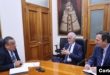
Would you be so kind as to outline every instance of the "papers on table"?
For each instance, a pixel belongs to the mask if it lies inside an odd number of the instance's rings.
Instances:
[[[24,67],[39,67],[40,66],[40,62],[32,62],[30,63],[25,63],[21,66]]]
[[[28,68],[26,67],[17,67],[19,68],[14,68],[10,69],[9,74],[12,75],[18,74],[21,73],[27,73],[28,72]]]
[[[89,73],[95,75],[97,74],[95,73],[90,69],[91,70],[84,70],[86,69],[82,70],[87,73]]]
[[[10,69],[9,74],[12,75],[20,73],[25,73],[29,71],[28,68],[29,67],[40,67],[40,62],[31,62],[29,63],[23,63],[23,65],[21,67],[15,68]]]

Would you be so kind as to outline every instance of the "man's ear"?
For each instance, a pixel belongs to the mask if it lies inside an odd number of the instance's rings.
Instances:
[[[107,40],[107,39],[103,42],[108,43]]]

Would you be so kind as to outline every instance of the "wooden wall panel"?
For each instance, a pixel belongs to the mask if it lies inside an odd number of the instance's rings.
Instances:
[[[88,37],[88,30],[87,32],[88,26],[88,0],[82,0],[82,35],[86,40]]]
[[[42,12],[42,23],[43,27],[42,25],[43,29],[43,41],[49,41],[49,36],[48,38],[49,32],[49,28],[48,17],[48,13]]]
[[[38,18],[37,20],[37,18],[38,14],[37,16],[37,11],[35,11],[29,10],[29,25],[30,35],[29,33],[30,38],[30,42],[33,41],[38,41],[38,38],[35,38],[39,36],[35,34],[39,33],[38,32],[37,23]]]
[[[40,58],[38,56],[38,50],[36,49],[40,48],[36,46],[34,47],[30,47],[31,52],[30,50],[30,57],[31,55],[30,59],[33,60]]]
[[[110,2],[108,5],[108,14],[107,17],[108,15],[107,24],[107,31],[110,32]]]

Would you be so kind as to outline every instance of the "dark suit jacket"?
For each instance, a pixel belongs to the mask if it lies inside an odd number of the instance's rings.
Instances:
[[[0,71],[5,71],[11,69],[9,68],[14,68],[14,65],[12,61],[8,51],[4,48],[0,48]],[[17,59],[17,60],[21,60],[20,59],[18,55],[17,50],[14,51],[14,52]]]
[[[74,50],[73,51],[69,56],[72,60],[73,61],[69,63],[71,64],[76,64],[82,60],[83,54],[82,48],[79,44],[75,43]],[[68,49],[69,45],[70,44],[67,44],[63,47],[66,49]],[[68,63],[68,62],[67,61],[67,63]]]
[[[102,48],[101,48],[97,46],[95,46],[93,54],[89,60],[88,60],[87,64],[91,65],[92,66],[101,66],[102,57],[103,55],[102,50],[103,52]],[[104,61],[103,66],[110,66],[110,44],[109,46],[106,53]]]

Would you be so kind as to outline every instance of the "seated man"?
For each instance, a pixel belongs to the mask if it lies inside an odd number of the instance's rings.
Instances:
[[[72,32],[70,32],[70,34],[69,32],[67,36],[68,40],[68,42],[64,47],[62,51],[61,49],[61,54],[66,56],[64,57],[63,61],[64,63],[73,64],[75,65],[76,64],[82,60],[83,54],[82,47],[78,44],[75,42],[76,36],[76,34]]]
[[[67,39],[68,37],[68,42],[64,47],[61,53],[63,55],[65,55],[63,62],[66,63],[73,64],[77,64],[81,59],[82,61],[83,52],[81,46],[75,42],[76,36],[76,34],[72,32],[70,32],[69,34],[68,32]]]
[[[0,71],[5,71],[11,69],[9,68],[19,67],[21,64],[21,62],[16,49],[15,41],[12,37],[8,36],[9,37],[5,37],[3,41],[3,46],[4,47],[0,48]]]
[[[99,66],[110,66],[110,38],[109,33],[105,32],[100,32],[96,34],[96,46],[95,46],[93,54],[86,64],[85,67],[85,69],[90,69],[91,68],[95,73],[96,71],[96,67]]]

